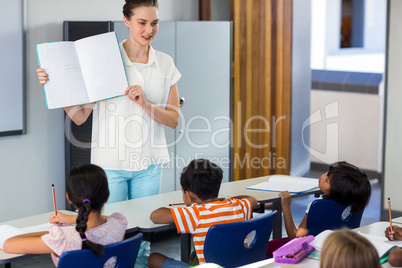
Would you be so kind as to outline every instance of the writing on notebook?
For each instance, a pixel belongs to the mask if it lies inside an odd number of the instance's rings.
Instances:
[[[268,177],[268,181],[264,182],[251,186],[247,187],[248,190],[252,190],[269,191],[276,192],[289,191],[289,193],[301,193],[309,191],[318,188],[318,179],[291,176],[281,175],[273,175]]]

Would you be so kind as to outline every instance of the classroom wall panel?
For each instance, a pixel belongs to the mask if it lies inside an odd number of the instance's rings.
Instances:
[[[402,98],[402,92],[400,88],[402,83],[402,76],[401,78],[402,68],[401,62],[402,52],[401,48],[402,42],[402,34],[400,30],[402,26],[402,18],[400,15],[402,11],[402,1],[396,0],[388,0],[388,26],[386,66],[385,106],[385,134],[383,168],[384,181],[382,195],[382,220],[387,220],[388,206],[387,199],[390,198],[392,203],[393,217],[402,216],[401,171],[400,171],[402,155],[402,126],[401,122],[402,114],[402,107],[400,103]]]
[[[24,17],[23,0],[16,0],[12,1],[0,1],[0,23],[2,26],[0,29],[0,57],[1,61],[0,72],[0,136],[4,136],[21,134],[25,133],[25,75],[24,70],[25,56],[24,52],[25,46]]]

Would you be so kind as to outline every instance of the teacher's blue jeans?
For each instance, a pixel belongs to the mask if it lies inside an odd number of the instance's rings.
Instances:
[[[129,199],[133,199],[152,195],[159,194],[162,172],[161,164],[157,164],[151,165],[146,170],[136,171],[114,170],[104,170],[107,176],[110,194],[109,198],[108,203],[112,203],[122,201]]]
[[[105,170],[108,180],[110,195],[108,203],[112,203],[151,195],[159,194],[162,171],[161,164],[154,165],[150,165],[147,170],[135,171],[113,170]],[[142,268],[147,267],[147,259],[150,254],[150,242],[142,241],[135,266],[137,268]]]

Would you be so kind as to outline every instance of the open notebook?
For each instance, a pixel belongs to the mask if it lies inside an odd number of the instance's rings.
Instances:
[[[318,189],[318,179],[291,176],[283,175],[273,175],[269,177],[268,181],[264,182],[251,186],[247,187],[248,191],[249,190],[271,191],[276,192],[289,191],[289,193],[296,193],[294,194],[306,192],[314,189]]]
[[[22,228],[18,228],[10,225],[0,225],[0,249],[3,250],[3,246],[5,241],[10,238],[18,235],[37,232],[49,231],[52,225],[51,223],[44,223],[46,224],[41,224],[39,225]]]
[[[366,234],[359,232],[359,234],[366,238],[368,240],[373,244],[377,251],[380,258],[381,259],[383,259],[383,257],[387,256],[392,249],[398,246],[402,246],[402,241],[390,241],[384,236],[378,236]],[[324,241],[330,233],[334,232],[330,230],[326,230],[321,233],[315,237],[315,239],[312,244],[317,251],[321,251]]]

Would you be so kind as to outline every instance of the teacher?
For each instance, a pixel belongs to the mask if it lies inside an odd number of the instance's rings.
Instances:
[[[125,96],[89,104],[80,105],[64,108],[71,120],[78,125],[84,123],[93,111],[93,118],[91,152],[91,163],[102,167],[107,175],[110,192],[109,203],[157,194],[159,193],[162,173],[161,165],[170,161],[164,130],[164,125],[175,129],[179,121],[179,101],[177,83],[181,76],[170,56],[166,54],[153,49],[151,43],[158,32],[158,0],[126,0],[123,8],[124,22],[130,32],[128,38],[120,43],[120,49],[129,85],[124,92]],[[40,68],[37,71],[39,82],[43,85],[49,80],[49,76],[44,69]]]

